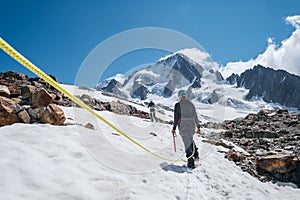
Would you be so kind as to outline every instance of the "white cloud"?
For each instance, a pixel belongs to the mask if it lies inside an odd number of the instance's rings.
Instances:
[[[241,61],[235,62],[230,62],[226,64],[226,66],[221,68],[220,70],[224,77],[227,77],[234,73],[240,74],[247,69],[249,69],[258,64],[260,64],[266,67],[270,67],[276,69],[282,69],[294,74],[300,75],[300,15],[292,16],[286,17],[285,21],[290,24],[297,29],[292,33],[290,37],[282,41],[280,45],[276,45],[271,37],[267,39],[268,45],[264,53],[260,54],[254,59],[249,60],[245,62]]]
[[[300,25],[300,15],[296,15],[294,16],[290,16],[286,17],[285,21],[293,26],[298,29]]]
[[[200,50],[196,48],[186,48],[188,49],[183,49],[176,52],[170,55],[168,55],[160,59],[161,60],[167,59],[169,57],[174,55],[178,53],[180,53],[186,56],[195,62],[199,64],[205,68],[209,69],[212,68],[218,68],[219,66],[219,64],[213,61],[211,58],[210,54],[205,51]]]
[[[201,65],[201,66],[210,68],[218,66],[217,63],[213,62],[209,54],[209,53],[200,50],[196,48],[191,48],[189,49],[184,49],[177,52],[180,53],[181,53],[187,56],[194,61]]]

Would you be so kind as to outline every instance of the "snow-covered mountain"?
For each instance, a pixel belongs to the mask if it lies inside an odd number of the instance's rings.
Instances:
[[[120,82],[114,77],[104,81],[97,86],[97,89],[101,89],[105,91],[111,92],[125,96],[133,98],[138,98],[142,100],[149,98],[149,96],[154,95],[160,96],[166,98],[173,96],[178,90],[183,88],[188,90],[191,94],[193,89],[201,88],[201,79],[205,70],[204,67],[184,54],[183,55],[184,51],[180,51],[161,59],[156,63],[141,69],[139,69],[130,74],[123,83]],[[218,72],[210,72],[215,74],[215,79],[218,81],[224,80],[223,79],[222,75]]]
[[[127,77],[123,84],[118,81],[114,78],[104,81],[105,85],[102,83],[96,88],[101,89],[109,92],[120,93],[121,90],[124,97],[126,96],[134,98],[138,98],[142,100],[145,100],[149,94],[152,94],[164,97],[171,97],[175,89],[181,88],[189,85],[194,88],[198,88],[201,87],[200,82],[201,77],[204,70],[202,66],[201,66],[184,55],[179,53],[158,62],[154,65],[151,65],[141,69],[135,71]]]
[[[265,68],[261,66],[254,67],[253,73],[243,73],[240,75],[234,74],[225,80],[222,75],[218,70],[219,68],[216,63],[208,59],[208,55],[196,49],[185,49],[162,58],[155,64],[137,70],[125,77],[119,75],[106,80],[98,85],[97,89],[103,90],[129,99],[142,102],[151,99],[163,105],[172,108],[177,98],[177,91],[181,89],[187,90],[189,98],[199,107],[209,107],[227,109],[220,113],[236,112],[241,113],[256,112],[263,108],[294,107],[299,109],[299,99],[300,93],[298,88],[300,77],[285,72],[272,70],[264,70]],[[288,98],[286,95],[287,90],[283,88],[280,94],[272,95],[278,88],[279,81],[285,85],[280,88],[290,87]],[[267,77],[272,74],[272,78],[267,79]],[[216,119],[206,118],[212,121]],[[220,120],[225,119],[222,116]],[[285,76],[287,80],[283,80]],[[263,82],[267,84],[260,84]]]
[[[251,100],[251,99],[259,97],[263,99],[264,101],[269,102],[276,102],[290,107],[294,107],[300,109],[300,77],[289,73],[283,70],[275,70],[270,68],[266,68],[260,65],[256,65],[253,69],[247,70],[237,77],[236,82],[237,80],[237,87],[244,87],[249,89],[249,93],[245,97],[245,99]]]

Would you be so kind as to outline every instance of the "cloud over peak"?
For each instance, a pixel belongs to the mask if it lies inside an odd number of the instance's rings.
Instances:
[[[255,59],[251,59],[245,62],[240,61],[236,62],[230,62],[226,64],[226,66],[220,69],[221,73],[226,77],[230,76],[233,72],[239,74],[248,69],[249,69],[258,64],[276,69],[282,69],[294,74],[300,75],[300,19],[300,15],[296,15],[294,16],[289,16],[285,18],[286,23],[292,25],[295,29],[291,36],[285,40],[281,41],[280,45],[278,45],[274,42],[272,38],[267,38],[268,44],[266,49],[263,53],[258,55]]]

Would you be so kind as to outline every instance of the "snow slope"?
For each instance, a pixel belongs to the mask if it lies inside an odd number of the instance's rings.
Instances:
[[[262,183],[243,171],[232,162],[225,159],[224,154],[218,153],[218,147],[202,142],[202,138],[194,136],[200,152],[201,165],[191,171],[184,167],[185,162],[170,162],[160,159],[148,154],[81,108],[63,108],[68,118],[67,126],[55,126],[44,124],[35,124],[31,125],[17,124],[0,128],[0,199],[11,200],[27,200],[43,199],[68,200],[139,199],[250,199],[300,199],[300,190],[269,183]],[[122,116],[107,112],[98,112],[100,114],[143,145],[158,154],[171,159],[184,158],[184,153],[180,137],[176,137],[177,153],[173,152],[173,144],[170,132],[172,126],[156,123],[152,123],[148,120],[134,117]],[[86,124],[88,121],[95,126],[95,130],[88,129],[76,124]],[[89,93],[99,97],[106,98],[96,91],[90,90]],[[204,134],[210,134],[210,130],[203,129]],[[77,93],[88,91],[81,90]]]

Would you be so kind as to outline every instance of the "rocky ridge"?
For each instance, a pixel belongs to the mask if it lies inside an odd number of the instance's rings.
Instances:
[[[9,71],[9,72],[0,73],[0,126],[10,125],[14,123],[47,123],[55,125],[64,125],[66,118],[63,111],[59,106],[65,106],[67,107],[78,106],[65,96],[40,78],[32,78],[26,75],[16,72]],[[91,96],[84,94],[77,97],[92,108],[98,111],[102,111],[106,110],[117,114],[133,116],[150,119],[149,113],[141,111],[133,106],[125,104],[120,101],[104,102],[91,97]],[[165,123],[172,123],[170,122],[166,122],[158,118],[158,122]],[[51,76],[55,81],[57,81],[55,77]]]
[[[241,75],[233,74],[226,79],[230,84],[237,84],[237,87],[244,87],[250,91],[245,97],[248,101],[257,98],[261,98],[265,101],[271,103],[279,103],[286,106],[290,107],[294,107],[300,109],[300,87],[299,89],[300,81],[300,77],[289,73],[283,70],[275,70],[271,68],[264,67],[260,65],[253,66],[253,69],[249,69],[242,73]]]
[[[0,73],[0,126],[10,125],[14,123],[47,123],[55,125],[63,125],[66,118],[62,109],[57,105],[62,105],[64,106],[71,105],[70,101],[46,82],[38,78],[31,78],[20,73],[9,71],[10,72]],[[55,80],[57,79],[53,76],[50,76]]]
[[[250,114],[243,118],[239,118],[232,120],[225,121],[222,123],[206,123],[202,127],[225,130],[220,134],[213,134],[207,137],[207,142],[217,145],[220,145],[230,150],[224,151],[226,158],[233,161],[245,171],[256,177],[262,181],[272,181],[291,182],[300,187],[300,118],[300,114],[290,113],[286,110],[262,110],[256,114]],[[237,151],[233,149],[235,145],[241,147],[244,151]]]

